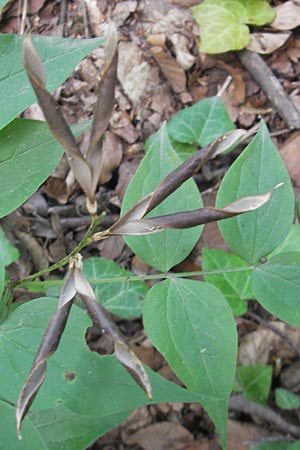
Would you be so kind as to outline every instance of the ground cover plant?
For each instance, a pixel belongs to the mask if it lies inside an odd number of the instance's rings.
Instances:
[[[234,148],[247,134],[241,130],[236,130],[219,97],[211,97],[177,114],[147,142],[146,154],[127,190],[123,201],[121,218],[108,229],[96,230],[99,219],[95,195],[101,166],[102,139],[113,107],[117,56],[115,31],[111,30],[106,41],[106,67],[99,89],[88,153],[83,157],[69,128],[60,114],[54,99],[46,90],[42,66],[30,40],[26,38],[23,45],[24,64],[51,131],[64,148],[74,175],[87,198],[87,207],[94,218],[90,229],[71,255],[47,269],[22,280],[6,280],[5,267],[19,256],[2,235],[1,287],[3,291],[1,335],[1,420],[3,428],[0,439],[2,448],[83,449],[102,433],[119,424],[135,407],[153,402],[201,402],[215,424],[225,449],[228,400],[233,388],[236,369],[237,338],[234,316],[245,313],[248,299],[255,299],[274,315],[296,326],[300,324],[299,301],[299,252],[290,236],[294,229],[294,196],[287,172],[263,122],[253,139],[236,160],[223,179],[218,192],[216,208],[204,208],[200,194],[192,178],[204,162]],[[51,173],[62,152],[56,145],[44,123],[8,118],[6,126],[1,130],[1,217],[5,216],[24,202]],[[129,348],[107,311],[123,318],[133,318],[142,315],[146,333],[153,344],[164,356],[185,387],[180,387],[164,379],[142,365]],[[155,278],[164,279],[148,289],[143,280],[102,258],[91,258],[82,262],[79,252],[91,242],[108,238],[114,235],[122,235],[134,253],[160,272]],[[169,271],[188,255],[199,238],[204,223],[219,220],[219,228],[233,253],[206,249],[203,253],[203,282],[189,279],[192,273],[178,274]],[[60,289],[58,308],[55,293],[18,306],[11,304],[13,288],[21,284],[29,289],[44,290],[52,284],[38,280],[42,275],[68,263],[69,269]],[[84,341],[85,330],[90,322],[86,309],[95,324],[113,337],[116,355],[100,356],[90,352]],[[247,374],[240,368],[236,376],[247,394]],[[278,403],[283,405],[298,400],[278,391]],[[22,441],[17,440],[15,420],[16,404],[19,435],[23,418]],[[140,387],[121,364],[128,368],[142,386]],[[23,101],[16,114],[33,98]],[[267,393],[262,388],[259,392],[265,400]],[[263,368],[264,377],[270,377],[269,371]],[[71,306],[76,294],[78,302]]]

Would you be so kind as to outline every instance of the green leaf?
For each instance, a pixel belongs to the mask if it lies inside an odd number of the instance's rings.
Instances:
[[[98,437],[122,422],[134,408],[150,403],[145,393],[136,383],[114,356],[100,356],[89,350],[84,340],[86,328],[92,324],[83,310],[75,305],[72,309],[70,317],[58,349],[47,363],[47,377],[30,410],[24,421],[23,440],[15,445],[15,418],[8,416],[9,424],[0,418],[0,439],[6,439],[7,445],[0,447],[6,450],[40,450],[46,448],[50,450],[81,450],[87,447]],[[25,303],[18,307],[5,323],[0,325],[0,400],[14,405],[28,373],[47,324],[57,307],[57,299],[42,298]],[[202,396],[183,389],[147,369],[153,389],[154,402],[202,402]],[[33,437],[33,428],[36,433]],[[41,445],[40,440],[45,444]]]
[[[201,4],[191,8],[194,17],[200,29],[200,51],[213,54],[226,52],[232,50],[240,50],[248,45],[250,38],[249,28],[245,24],[258,25],[264,25],[272,22],[275,17],[275,10],[271,8],[267,1],[263,0],[204,0]]]
[[[253,272],[253,290],[256,297],[263,307],[279,318],[291,324],[296,326],[300,325],[300,252],[285,252],[274,256],[264,264],[259,265]]]
[[[192,106],[184,109],[173,116],[167,126],[169,135],[172,140],[181,143],[190,143],[202,146],[205,146],[226,132],[235,129],[235,124],[231,121],[223,102],[220,97],[216,96],[204,99]]]
[[[4,7],[6,3],[8,3],[9,0],[0,0],[0,9]]]
[[[278,388],[276,389],[275,390],[275,400],[278,407],[284,409],[290,410],[291,409],[298,409],[300,406],[300,396],[299,394],[295,394],[283,388]]]
[[[198,240],[204,226],[200,226],[186,230],[167,230],[153,235],[139,236],[129,236],[125,237],[125,241],[134,252],[138,256],[152,266],[161,271],[167,271],[172,267],[184,259],[190,252]],[[154,190],[159,182],[169,173],[181,164],[181,161],[176,154],[169,139],[166,125],[163,125],[161,129],[158,131],[137,171],[127,189],[124,198],[122,206],[122,214],[141,198]],[[197,187],[192,179],[186,182],[151,212],[148,217],[173,213],[188,210],[194,210],[203,206],[202,200]]]
[[[300,222],[300,194],[298,194],[297,202],[296,206],[297,210],[297,214],[298,222]]]
[[[276,254],[281,253],[293,251],[300,251],[300,228],[299,224],[293,224],[291,227],[289,232],[285,239],[282,241],[268,257],[272,257]]]
[[[243,300],[253,299],[253,294],[251,290],[251,284],[252,270],[243,270],[243,268],[249,267],[248,263],[238,256],[222,250],[210,249],[204,248],[202,254],[202,267],[204,271],[219,270],[221,273],[204,275],[205,280],[217,287],[222,292],[229,304],[233,312],[233,314],[237,316],[245,313],[247,309],[247,303]],[[226,270],[233,268],[231,272]],[[234,270],[236,268],[239,270]]]
[[[12,405],[0,399],[0,427],[1,431],[0,438],[0,448],[7,450],[29,450],[29,442],[30,444],[30,448],[33,449],[47,450],[48,448],[41,436],[38,430],[37,431],[31,421],[27,421],[24,425],[24,435],[26,435],[27,440],[19,440],[16,433],[15,412],[15,406]]]
[[[115,278],[125,277],[134,275],[132,272],[122,269],[113,261],[107,259],[94,257],[84,261],[83,268],[83,274],[87,277],[91,284],[95,286],[95,294],[98,301],[105,306],[108,311],[122,318],[134,318],[140,316],[142,312],[142,301],[148,290],[144,282],[140,281],[114,281]],[[102,282],[102,279],[112,280],[107,282]]]
[[[15,247],[8,241],[2,228],[0,226],[0,254],[3,260],[4,266],[7,266],[12,263],[16,261],[19,257],[19,250]]]
[[[272,366],[262,365],[255,365],[251,366],[241,366],[237,367],[237,379],[238,383],[242,386],[243,390],[244,397],[249,400],[265,405],[267,401],[269,394],[271,385],[272,377]]]
[[[178,279],[172,279],[155,284],[148,293],[144,302],[144,311],[143,316],[145,331],[155,347],[164,355],[170,366],[190,391],[194,391],[206,396],[202,404],[214,422],[224,446],[226,441],[226,428],[228,400],[232,389],[235,373],[237,346],[236,328],[231,310],[220,291],[208,283],[190,280]]]
[[[30,197],[47,178],[51,173],[61,158],[63,151],[61,147],[54,138],[48,128],[45,122],[21,119],[16,119],[0,131],[0,146],[1,150],[0,157],[0,217],[5,216],[17,208]],[[75,131],[82,132],[89,124],[89,122],[75,126]]]
[[[4,286],[5,278],[5,268],[2,255],[0,252],[0,299],[1,301]]]
[[[219,227],[225,240],[228,244],[232,251],[251,263],[257,262],[261,258],[271,253],[288,234],[294,217],[294,196],[289,176],[285,166],[277,150],[272,143],[266,127],[262,121],[257,135],[232,165],[226,174],[219,189],[216,202],[217,207],[223,207],[239,198],[251,195],[263,194],[274,187],[279,183],[285,183],[273,192],[271,199],[267,204],[255,211],[219,222]]]
[[[23,36],[5,34],[0,36],[0,57],[1,61],[0,72],[0,108],[1,112],[0,121],[0,130],[26,108],[36,101],[35,95],[31,87],[23,67],[21,45],[22,47]],[[39,36],[32,36],[32,41],[38,52],[45,68],[47,87],[49,91],[53,91],[57,87],[64,81],[81,59],[103,42],[103,38],[91,39],[68,39],[55,37]]]

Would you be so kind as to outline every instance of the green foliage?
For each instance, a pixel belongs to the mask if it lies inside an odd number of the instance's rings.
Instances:
[[[200,36],[201,40],[200,47],[200,51],[213,54],[226,52],[232,50],[240,50],[247,46],[250,40],[250,33],[247,25],[264,25],[272,22],[275,17],[275,10],[273,10],[267,1],[263,0],[204,0],[201,4],[197,5],[191,9],[194,17],[200,29]]]
[[[226,441],[226,412],[234,378],[237,347],[236,327],[229,307],[226,301],[218,289],[209,284],[190,280],[176,279],[166,280],[153,286],[146,296],[143,315],[145,330],[154,345],[165,357],[174,371],[182,380],[189,390],[196,392],[202,396],[201,402],[214,421],[224,445]]]
[[[5,431],[0,433],[1,448],[8,450],[28,449],[35,450],[45,449],[54,450],[83,450],[101,434],[121,423],[134,408],[150,403],[142,390],[112,356],[99,357],[96,353],[90,352],[84,341],[85,329],[92,324],[81,308],[74,307],[58,350],[48,362],[48,376],[42,390],[33,405],[30,413],[24,422],[23,441],[17,441],[15,427],[15,412],[12,407],[16,401],[19,389],[21,388],[47,324],[49,318],[55,311],[57,299],[43,298],[21,305],[0,328],[0,352],[2,356],[0,363],[1,384],[0,389],[0,414],[1,431],[6,424]],[[155,402],[178,401],[186,402],[200,401],[201,396],[189,392],[162,378],[149,370],[150,377],[152,382]]]
[[[260,303],[273,314],[291,324],[296,326],[300,325],[300,310],[299,306],[300,290],[300,252],[286,252],[274,256],[264,264],[257,266],[253,274],[253,292]]]
[[[62,156],[63,150],[51,134],[45,122],[21,119],[16,119],[0,131],[0,146],[1,150],[0,159],[0,217],[5,216],[17,208],[31,196],[47,178],[55,168]],[[75,132],[80,133],[89,125],[85,123],[80,126],[75,127]]]
[[[248,267],[248,263],[237,255],[220,250],[210,249],[204,248],[202,254],[202,266],[204,271],[220,271],[217,273],[204,275],[205,280],[217,287],[223,294],[231,307],[233,314],[237,316],[245,313],[247,309],[247,303],[244,301],[253,297],[251,286],[251,282],[252,270],[246,270]],[[235,267],[243,270],[239,270],[226,272],[226,269],[232,269]]]
[[[14,35],[4,34],[0,36],[0,108],[1,112],[0,121],[0,130],[25,109],[35,101],[35,96],[30,86],[23,66],[21,49],[23,38],[21,35]],[[38,51],[44,64],[47,80],[47,87],[51,91],[58,87],[67,77],[75,65],[79,63],[81,59],[103,42],[103,38],[78,40],[80,39],[67,39],[55,37],[37,36],[32,36],[32,40]]]
[[[191,177],[205,161],[232,147],[222,148],[223,133],[235,129],[219,97],[212,97],[178,113],[151,138],[146,155],[127,189],[122,206],[122,218],[107,230],[92,234],[98,218],[94,216],[91,228],[70,257],[57,263],[52,269],[71,262],[58,301],[47,297],[20,305],[0,327],[0,447],[9,450],[30,449],[82,450],[100,435],[122,422],[134,408],[151,402],[120,363],[134,371],[148,395],[155,402],[200,402],[214,421],[225,450],[228,400],[233,387],[236,370],[237,336],[233,314],[240,315],[246,311],[248,299],[256,299],[270,312],[294,325],[300,324],[300,250],[299,225],[293,225],[294,197],[287,171],[263,123],[257,135],[232,165],[222,181],[217,198],[217,208],[202,208],[201,194]],[[34,99],[17,55],[20,50],[20,37],[0,37],[0,54],[6,63],[0,70],[0,98],[12,107],[5,111],[0,138],[1,151],[0,180],[0,216],[6,215],[22,204],[48,177],[62,155],[62,150],[50,134],[44,123],[19,119],[11,120]],[[138,277],[103,258],[90,258],[84,261],[82,273],[77,253],[92,241],[116,235],[134,234],[124,238],[135,254],[159,271],[157,279],[168,278],[148,288]],[[183,389],[146,369],[126,345],[106,309],[121,318],[135,318],[142,315],[147,335],[185,385]],[[73,41],[33,38],[46,66],[50,91],[67,77],[70,67],[100,41]],[[82,157],[66,123],[57,132],[57,139],[67,146],[82,187],[90,185],[93,196],[97,186],[99,146],[108,119],[98,97],[96,111],[97,121],[92,124],[93,139],[86,160]],[[185,279],[178,274],[165,273],[189,254],[200,236],[204,222],[221,219],[220,228],[226,242],[234,253],[210,249],[202,251],[205,282]],[[252,366],[237,368],[237,379],[247,398],[264,403],[268,396],[271,380],[271,367]],[[85,331],[92,323],[81,307],[73,306],[65,329],[65,323],[75,294],[79,296],[95,324],[110,334],[115,344],[115,355],[103,356],[90,352],[84,341]],[[271,9],[262,1],[214,2],[209,4],[218,10],[235,5],[235,20],[258,24],[269,22]],[[15,284],[5,280],[5,267],[19,256],[0,230],[0,291],[5,290],[5,304]],[[22,442],[16,439],[14,410],[24,406],[21,421],[25,415]],[[53,130],[60,121],[53,113],[56,104],[42,85],[40,100],[52,102],[51,120]],[[38,353],[40,363],[33,362],[40,340],[47,349],[46,354]],[[293,404],[290,394],[276,393],[283,404]],[[34,62],[27,53],[30,76],[34,78]],[[113,50],[108,68],[113,72],[116,54]],[[105,105],[112,109],[113,97],[108,93]],[[39,371],[47,359],[47,373]],[[42,282],[33,281],[36,291]],[[114,87],[114,73],[108,82]],[[17,93],[13,102],[11,96],[14,88]],[[7,90],[6,75],[12,88]],[[205,0],[199,7],[209,8]],[[152,389],[147,391],[148,376]],[[25,405],[33,401],[30,411]],[[193,156],[182,165],[188,154]],[[53,331],[58,329],[61,341]],[[32,376],[25,381],[29,370]],[[32,281],[34,276],[21,282]]]
[[[3,260],[4,266],[7,266],[12,263],[16,261],[19,257],[19,252],[17,248],[16,248],[8,241],[2,228],[0,226],[0,254]]]
[[[197,227],[190,230],[167,230],[155,235],[137,236],[127,236],[125,240],[135,254],[152,266],[161,271],[167,271],[172,267],[184,259],[190,252],[199,238],[203,227]],[[142,197],[154,190],[158,183],[173,169],[179,166],[181,162],[176,153],[169,139],[167,125],[163,125],[153,140],[147,153],[130,183],[127,189],[123,200],[122,209],[122,214]],[[160,205],[155,208],[149,216],[155,216],[187,210],[191,210],[199,208],[203,205],[201,197],[196,185],[193,180],[189,180],[171,195]]]
[[[238,366],[236,374],[238,384],[242,387],[244,397],[249,400],[257,402],[257,403],[266,404],[269,394],[271,385],[272,377],[272,367],[265,365],[254,365],[252,366]]]
[[[83,272],[92,285],[95,285],[95,293],[97,300],[103,304],[108,311],[122,318],[132,319],[141,315],[142,309],[142,302],[148,290],[146,285],[141,281],[130,281],[130,276],[134,275],[132,272],[121,269],[115,262],[102,258],[89,258],[84,261]],[[114,278],[121,278],[123,281],[114,282]],[[105,278],[111,281],[105,282]],[[124,281],[124,277],[129,279]]]
[[[284,409],[288,410],[293,409],[298,409],[300,406],[300,396],[299,394],[295,394],[283,388],[277,388],[275,391],[275,400],[278,407]]]
[[[218,223],[219,227],[224,238],[232,250],[250,263],[256,263],[261,258],[269,254],[279,245],[289,232],[294,216],[294,196],[290,180],[285,166],[270,138],[266,127],[262,122],[257,135],[232,165],[223,179],[217,195],[216,207],[222,207],[240,197],[263,193],[280,183],[285,183],[277,189],[269,202],[261,208],[246,215],[241,215]]]
[[[215,96],[204,99],[192,106],[184,109],[176,114],[170,121],[167,126],[169,135],[170,138],[176,142],[183,143],[189,143],[201,146],[205,146],[224,133],[231,130],[235,129],[235,126],[229,117],[223,102],[220,97]]]

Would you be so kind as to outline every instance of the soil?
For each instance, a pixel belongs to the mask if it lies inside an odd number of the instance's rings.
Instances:
[[[83,39],[102,35],[109,17],[119,30],[119,60],[115,107],[106,137],[109,154],[99,184],[97,196],[102,210],[107,212],[102,227],[114,223],[119,214],[123,195],[144,154],[144,141],[178,111],[207,97],[220,95],[237,127],[249,130],[255,129],[261,118],[266,122],[274,142],[287,166],[297,196],[300,185],[299,126],[292,126],[265,92],[267,88],[256,81],[241,61],[239,52],[230,52],[220,55],[208,55],[198,52],[199,32],[188,7],[200,3],[192,0],[163,0],[87,1],[81,0],[67,1],[28,0],[25,27],[35,34]],[[20,261],[10,267],[11,277],[22,278],[47,266],[67,255],[81,239],[91,221],[85,207],[85,198],[76,183],[68,190],[69,169],[64,157],[58,167],[36,194],[14,213],[0,222],[10,239],[21,251]],[[137,409],[122,425],[103,436],[90,446],[89,450],[129,449],[134,450],[216,450],[220,448],[213,424],[199,404],[155,404]],[[236,318],[240,342],[239,361],[245,364],[270,364],[275,369],[268,409],[275,411],[274,388],[283,386],[296,392],[300,389],[299,364],[300,331],[275,319],[253,301],[246,315]],[[104,63],[102,49],[98,49],[85,58],[55,94],[69,123],[73,124],[92,117],[98,80]],[[293,440],[297,435],[281,428],[266,415],[248,409],[247,402],[241,406],[230,404],[228,450],[244,450],[264,439],[279,440],[289,435]],[[300,124],[300,28],[299,24],[290,31],[290,37],[283,46],[261,57],[279,81],[286,95],[292,102]],[[152,273],[152,269],[133,254],[120,237],[114,237],[109,240],[93,244],[83,250],[83,257],[100,256],[111,259],[138,274]],[[145,335],[140,320],[130,321],[118,321],[141,359],[168,379],[180,383],[165,361],[150,344]],[[195,178],[206,204],[212,205],[222,176],[240,152],[239,147],[233,153],[206,164]],[[202,237],[189,257],[173,271],[199,270],[201,266],[201,250],[203,246],[222,249],[226,248],[215,223],[206,226]],[[19,33],[22,20],[22,12],[18,0],[12,0],[4,9],[0,23],[0,33]],[[91,348],[102,353],[112,352],[111,343],[91,327],[87,335]],[[23,117],[41,119],[42,115],[38,105],[33,105],[23,113]],[[15,301],[30,300],[34,294],[18,289]],[[282,418],[289,424],[299,424],[298,412],[294,412]],[[20,237],[24,231],[31,237],[30,245]],[[278,0],[270,2],[274,7],[290,3]],[[60,278],[64,272],[58,272],[53,275]]]

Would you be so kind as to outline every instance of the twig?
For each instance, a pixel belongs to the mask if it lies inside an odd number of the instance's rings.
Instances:
[[[292,101],[286,93],[282,86],[271,70],[264,61],[257,53],[246,50],[238,52],[240,60],[266,94],[275,109],[285,122],[289,129],[300,129],[300,112],[297,110]]]
[[[20,35],[23,35],[25,30],[26,16],[27,16],[28,2],[29,1],[25,0],[23,2],[23,6],[22,17],[20,27]]]
[[[277,335],[287,342],[288,345],[294,350],[297,355],[300,355],[299,349],[298,347],[288,336],[273,325],[261,318],[257,315],[253,313],[249,312],[247,312],[246,316],[247,316],[251,319],[252,319],[261,324],[266,328],[270,329],[273,333]]]
[[[229,405],[229,409],[233,411],[237,411],[251,415],[266,421],[275,429],[281,432],[290,434],[296,437],[300,437],[300,427],[296,425],[291,424],[287,422],[277,413],[268,407],[263,406],[257,403],[244,399],[242,395],[235,395],[230,398]]]
[[[218,91],[217,96],[220,97],[222,96],[230,84],[232,80],[232,76],[230,74],[225,80],[223,84],[219,90]]]

